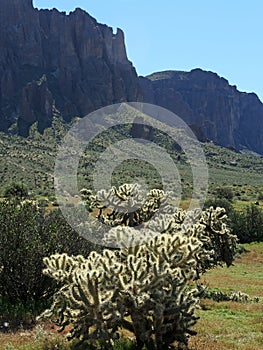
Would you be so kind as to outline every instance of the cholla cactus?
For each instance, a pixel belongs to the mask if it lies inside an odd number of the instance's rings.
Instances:
[[[119,225],[123,225],[133,227],[148,221],[154,214],[167,197],[162,190],[154,189],[144,195],[142,188],[139,184],[124,184],[118,188],[114,187],[109,191],[103,190],[99,191],[96,195],[92,195],[88,190],[84,189],[81,190],[82,197],[86,202],[87,205],[90,210],[98,209],[98,220],[105,224],[114,227]]]
[[[44,262],[46,266],[44,273],[62,283],[62,288],[55,294],[54,301],[51,309],[44,312],[40,318],[56,317],[62,331],[67,325],[71,324],[73,328],[69,336],[83,341],[87,339],[101,339],[107,349],[110,345],[116,334],[117,326],[119,326],[120,313],[117,308],[116,302],[113,301],[115,291],[111,284],[113,281],[107,281],[110,275],[110,269],[106,270],[103,268],[109,265],[114,253],[105,250],[102,255],[94,252],[89,255],[88,259],[84,259],[82,256],[70,257],[65,254],[59,255],[60,254],[53,255],[49,258],[45,258]],[[114,271],[121,273],[121,267],[114,266]]]
[[[195,236],[197,238],[203,243],[203,248],[206,253],[201,259],[199,259],[197,264],[198,272],[203,272],[212,267],[226,263],[229,267],[232,263],[236,249],[236,243],[237,239],[236,236],[232,235],[226,223],[227,217],[223,208],[215,208],[211,207],[203,212],[199,208],[192,211],[185,211],[181,209],[177,209],[169,221],[165,217],[162,223],[158,222],[159,225],[163,225],[162,232],[168,232],[176,234],[178,231],[183,233],[184,235],[188,235],[193,231],[188,228],[194,228]]]
[[[113,200],[110,193],[102,191],[96,196],[88,196],[89,203],[99,209],[98,217],[101,222],[109,224],[112,228],[104,238],[106,242],[117,238],[120,248],[113,250],[105,249],[102,253],[92,252],[86,260],[80,256],[54,255],[44,260],[45,266],[44,273],[61,283],[63,287],[55,294],[52,308],[46,311],[43,316],[55,318],[63,328],[69,324],[73,325],[69,335],[82,341],[98,339],[105,349],[109,349],[121,328],[127,328],[135,334],[138,348],[145,346],[149,349],[166,349],[175,341],[186,344],[189,336],[196,333],[190,328],[198,321],[194,313],[199,303],[200,288],[190,288],[191,283],[198,278],[200,273],[222,261],[230,262],[235,245],[235,239],[224,225],[224,216],[221,210],[210,209],[204,212],[198,210],[187,213],[179,209],[172,213],[168,205],[165,212],[140,231],[142,235],[147,234],[148,240],[141,244],[136,225],[152,217],[165,198],[163,191],[153,190],[147,195],[145,202],[139,195],[137,186],[125,185],[117,189],[113,187],[112,192],[118,195]],[[226,256],[216,250],[225,244],[231,253]],[[128,200],[133,211],[126,212],[124,202]],[[142,207],[136,207],[135,195]],[[103,212],[108,205],[112,207],[111,211]]]
[[[226,293],[222,291],[218,290],[214,290],[207,287],[205,289],[204,287],[202,294],[202,298],[212,299],[213,300],[218,302],[225,301],[233,301],[237,302],[242,303],[254,302],[255,303],[259,302],[260,298],[258,297],[251,298],[249,295],[240,291],[236,292],[232,292]]]

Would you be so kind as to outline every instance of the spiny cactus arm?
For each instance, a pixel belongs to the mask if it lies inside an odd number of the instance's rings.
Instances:
[[[106,245],[113,243],[114,243],[114,245],[121,249],[121,254],[124,260],[127,256],[129,251],[129,247],[130,247],[134,248],[135,246],[139,246],[145,243],[145,239],[147,238],[147,234],[151,236],[151,233],[147,230],[142,229],[138,230],[134,229],[136,228],[122,226],[118,226],[113,228],[104,236],[103,241]]]
[[[80,265],[83,258],[83,257],[80,256],[76,257],[71,257],[66,254],[55,254],[45,258],[43,260],[45,267],[43,271],[43,273],[50,277],[55,279],[60,282],[67,283],[71,283],[72,281],[72,271]]]
[[[104,290],[102,286],[103,277],[103,273],[102,269],[97,269],[104,257],[93,251],[87,259],[79,257],[75,259],[69,259],[70,262],[75,261],[74,270],[71,270],[71,279],[66,281],[69,283],[54,296],[54,301],[52,307],[44,316],[48,316],[58,317],[58,322],[63,328],[70,323],[74,326],[70,336],[77,337],[86,332],[81,324],[84,318],[86,323],[85,330],[95,324],[94,318],[99,319],[102,311],[100,310],[109,310],[109,305],[107,305],[111,299],[113,294],[112,290]],[[50,262],[46,261],[46,264],[51,266],[55,270],[54,266],[59,267],[62,271],[64,267],[67,271],[67,257],[63,256],[53,256]],[[49,275],[56,277],[56,273],[50,268]],[[90,337],[86,333],[85,338]]]
[[[60,332],[64,331],[65,327],[69,325],[70,323],[70,319],[68,314],[67,295],[67,286],[63,286],[53,297],[53,302],[50,308],[44,311],[41,315],[37,317],[37,321],[47,320],[51,320],[60,327],[59,332]]]
[[[226,224],[226,217],[224,208],[219,208],[213,209],[212,207],[203,212],[200,221],[205,227],[204,234],[211,239],[209,243],[205,245],[209,251],[209,248],[214,250],[214,259],[211,265],[212,266],[224,263],[223,262],[227,264],[227,266],[231,265],[235,255],[236,247],[237,237],[232,234]]]
[[[153,240],[149,242],[149,249],[157,256],[164,261],[169,264],[170,268],[175,270],[180,267],[182,270],[186,267],[194,270],[196,266],[195,256],[201,253],[202,244],[196,239],[189,239],[185,236],[183,236],[179,231],[177,235],[165,234],[159,235],[161,236],[156,236]]]
[[[147,195],[147,201],[153,201],[155,205],[159,207],[163,201],[164,202],[168,198],[169,194],[164,192],[163,190],[157,189],[152,189]]]
[[[63,315],[66,320],[65,321],[60,318],[60,324],[64,325],[69,323],[73,325],[73,328],[68,336],[72,338],[77,338],[82,341],[86,339],[96,338],[107,342],[112,337],[108,334],[119,322],[119,318],[116,316],[115,307],[111,306],[112,301],[113,291],[103,290],[102,283],[102,277],[100,273],[96,274],[97,271],[90,272],[85,274],[82,270],[82,273],[76,271],[74,275],[74,283],[69,286],[67,292],[64,296],[67,301],[66,310],[64,310]]]
[[[153,314],[153,334],[154,332],[158,350],[169,347],[175,340],[187,344],[188,335],[194,333],[190,328],[196,323],[198,318],[194,314],[197,300],[192,294],[187,298],[187,294],[186,285],[179,287],[173,284],[171,293],[167,291],[160,294],[158,299],[155,298],[156,303]]]
[[[226,235],[230,234],[230,231],[226,224],[227,217],[224,208],[219,208],[219,207],[215,209],[211,207],[202,212],[200,219],[200,223],[204,225],[207,229],[209,233],[213,232],[219,235]]]
[[[184,287],[181,293],[176,292],[171,296],[165,300],[166,307],[163,312],[163,323],[156,323],[156,327],[160,327],[158,332],[160,337],[159,342],[163,345],[168,345],[176,341],[182,342],[187,346],[188,339],[188,335],[193,335],[195,332],[190,329],[196,324],[196,323],[199,318],[194,315],[195,310],[199,304],[199,300],[197,297],[197,290],[187,292]]]
[[[142,291],[149,292],[145,294],[147,295],[149,293],[154,296],[155,300],[162,297],[166,292],[166,295],[170,293],[170,289],[162,289],[162,285],[158,283],[167,275],[172,276],[170,281],[175,281],[175,278],[173,276],[173,271],[170,270],[167,262],[162,258],[158,260],[158,256],[160,258],[161,254],[158,255],[158,251],[151,255],[151,264],[153,265],[151,274],[149,273],[147,274],[151,276],[148,285],[144,279],[144,286],[140,290],[140,294]],[[137,338],[144,342],[149,341],[149,339],[140,333],[137,328]],[[139,302],[134,297],[134,295],[129,295],[128,299],[129,301],[129,305],[138,305],[133,303]],[[185,279],[182,275],[179,277],[185,281],[181,281],[181,286],[180,291],[184,290],[188,275]],[[166,337],[168,331],[172,328],[172,324],[170,325],[167,324],[166,326],[162,325],[166,333],[165,333],[164,337]],[[148,334],[152,334],[152,328],[148,329],[145,322],[143,329],[144,328],[144,333]],[[136,270],[134,263],[134,259],[128,259],[132,271]],[[122,283],[124,286],[127,282],[131,283],[132,279],[127,277]],[[182,306],[182,312],[185,312],[185,310],[189,305],[185,302]],[[146,305],[149,301],[151,299],[146,297],[143,303],[141,305]],[[171,310],[166,314],[176,323],[175,319],[171,315]],[[135,313],[132,319],[135,325],[137,321]],[[129,307],[129,314],[136,312]],[[178,283],[176,283],[177,293],[178,293]],[[193,315],[189,312],[189,319]],[[142,317],[140,317],[140,321],[142,324]],[[148,309],[148,313],[152,312]],[[157,322],[160,323],[160,318]],[[161,272],[161,271],[163,272],[163,277]],[[148,331],[145,331],[146,327]],[[147,312],[145,310],[145,315]],[[176,309],[178,310],[178,306]],[[137,285],[138,288],[138,282]]]

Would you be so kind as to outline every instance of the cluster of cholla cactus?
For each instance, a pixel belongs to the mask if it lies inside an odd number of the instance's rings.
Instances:
[[[214,290],[207,287],[203,290],[202,297],[204,298],[211,299],[218,302],[225,301],[232,301],[242,303],[252,302],[257,303],[261,300],[260,299],[259,297],[255,297],[251,298],[247,293],[244,293],[240,291],[236,292],[231,291],[233,292],[226,293],[222,291],[218,290]]]
[[[127,329],[135,335],[138,348],[157,349],[167,349],[174,344],[187,344],[189,336],[196,334],[192,328],[197,321],[195,311],[199,304],[199,297],[202,292],[201,287],[195,288],[193,284],[206,269],[223,262],[230,264],[233,258],[236,239],[229,231],[224,223],[225,215],[221,209],[210,209],[203,212],[199,210],[187,212],[178,209],[173,212],[171,205],[163,206],[163,212],[155,218],[155,214],[167,198],[162,190],[152,190],[143,198],[138,195],[138,185],[125,184],[118,189],[114,188],[110,191],[102,191],[96,195],[84,190],[82,192],[90,208],[97,209],[98,220],[111,228],[104,238],[105,245],[113,240],[118,243],[118,248],[105,249],[100,253],[93,251],[86,260],[81,256],[73,257],[58,254],[44,259],[45,267],[44,273],[61,283],[61,289],[55,294],[52,307],[44,313],[41,317],[52,317],[64,329],[67,325],[71,325],[70,337],[85,341],[99,341],[102,348],[109,349],[122,330]]]
[[[81,190],[82,198],[85,200],[89,210],[98,210],[97,218],[101,222],[112,227],[119,226],[125,226],[134,227],[147,222],[155,213],[165,201],[167,198],[168,194],[165,195],[164,191],[157,189],[153,189],[148,193],[144,193],[142,186],[136,183],[134,184],[125,184],[119,187],[120,188],[112,187],[109,191],[103,190],[100,191],[94,196],[90,190],[83,189]]]

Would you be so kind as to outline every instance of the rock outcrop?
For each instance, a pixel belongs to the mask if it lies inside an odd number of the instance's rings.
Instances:
[[[130,131],[130,135],[134,138],[143,139],[145,139],[149,141],[154,141],[154,135],[155,137],[154,129],[153,127],[149,125],[145,125],[142,117],[137,116],[134,120]]]
[[[112,28],[100,24],[83,10],[77,9],[68,15],[55,10],[38,10],[33,8],[31,0],[1,0],[0,27],[0,130],[6,131],[13,123],[17,122],[19,133],[25,136],[29,133],[29,126],[38,121],[40,129],[49,125],[52,120],[52,104],[58,109],[66,120],[70,120],[74,115],[83,116],[96,109],[114,103],[124,101],[135,101],[141,98],[139,88],[139,82],[135,69],[127,58],[123,33],[119,28],[114,35]],[[39,81],[45,75],[45,83],[39,86]]]
[[[142,101],[162,106],[176,113],[190,125],[200,140],[211,140],[221,145],[237,149],[247,148],[263,155],[263,105],[254,93],[240,93],[235,86],[230,86],[226,80],[213,73],[195,69],[190,72],[172,71],[155,73],[147,77],[138,77],[135,69],[127,57],[124,41],[124,34],[119,28],[115,35],[111,27],[100,24],[85,11],[78,9],[68,15],[55,9],[51,10],[43,10],[33,9],[32,0],[1,0],[0,7],[0,131],[16,130],[20,135],[27,136],[31,125],[37,123],[40,132],[50,125],[54,114],[60,113],[67,122],[76,116],[84,116],[94,110],[110,104],[126,101]],[[152,137],[152,131],[139,127],[135,120],[132,132],[134,137]]]
[[[215,73],[204,71],[200,69],[195,69],[190,72],[176,71],[170,71],[155,73],[147,77],[141,77],[140,79],[144,97],[144,101],[162,106],[174,112],[192,127],[193,130],[201,140],[211,140],[223,146],[239,149],[246,148],[263,154],[263,104],[254,93],[247,93],[239,92],[235,86],[231,86],[226,79],[220,77]]]

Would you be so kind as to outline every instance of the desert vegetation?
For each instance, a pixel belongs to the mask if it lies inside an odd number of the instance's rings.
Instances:
[[[103,235],[104,250],[82,238],[66,223],[58,209],[48,210],[35,200],[14,195],[9,196],[0,203],[1,232],[0,247],[0,291],[0,321],[3,336],[1,346],[5,349],[67,349],[71,348],[86,349],[92,348],[137,349],[195,348],[209,348],[209,344],[222,345],[216,337],[208,341],[202,326],[213,317],[225,322],[223,315],[239,313],[246,320],[246,307],[252,319],[260,319],[261,297],[260,282],[253,287],[254,279],[247,280],[237,289],[235,283],[229,288],[217,281],[216,274],[230,275],[221,264],[228,266],[238,277],[245,269],[244,265],[240,270],[231,264],[243,259],[251,245],[236,246],[238,231],[225,214],[234,215],[240,213],[246,222],[248,235],[244,237],[244,242],[262,241],[262,237],[252,230],[251,223],[256,222],[255,227],[260,227],[262,212],[258,206],[247,207],[247,217],[234,208],[233,197],[227,199],[222,193],[229,197],[228,190],[216,190],[214,200],[206,204],[207,209],[188,212],[178,208],[174,210],[161,189],[152,189],[144,200],[144,205],[130,213],[125,206],[126,200],[130,203],[140,195],[140,186],[127,184],[108,192],[103,191],[94,195],[89,189],[81,192],[91,216],[96,212],[98,222],[103,227],[107,224],[111,229]],[[162,203],[166,203],[163,215],[156,220],[151,220]],[[256,265],[261,261],[260,245],[254,245],[257,252]],[[19,345],[19,334],[27,334],[23,346]],[[254,276],[260,280],[261,271],[255,267]],[[116,241],[120,245],[109,249],[106,245]],[[260,330],[255,335],[255,345],[260,342]],[[148,226],[136,232],[136,227],[148,222]],[[226,349],[233,345],[232,340],[224,345]],[[113,193],[118,197],[117,202],[111,199]],[[244,349],[249,349],[244,339]],[[56,335],[58,329],[63,335]],[[149,238],[143,243],[146,234]]]
[[[96,224],[91,230],[105,244],[104,248],[86,240],[76,233],[63,218],[54,195],[52,171],[58,142],[69,128],[58,119],[54,119],[55,125],[40,135],[33,125],[29,139],[3,135],[0,146],[1,156],[0,245],[0,349],[92,349],[96,348],[131,349],[165,349],[170,347],[196,349],[259,349],[263,338],[258,324],[262,323],[262,253],[263,227],[262,200],[263,187],[260,173],[263,169],[263,159],[259,156],[239,153],[208,143],[201,144],[207,157],[210,176],[209,188],[204,210],[187,211],[192,189],[192,179],[186,157],[180,149],[176,149],[165,135],[158,134],[155,141],[165,148],[176,163],[180,173],[183,190],[181,208],[171,208],[173,201],[168,202],[163,215],[156,220],[151,221],[159,207],[166,199],[159,176],[150,165],[137,160],[125,162],[115,169],[112,182],[114,187],[111,191],[94,194],[90,191],[90,170],[101,152],[113,141],[129,137],[129,125],[120,130],[114,129],[95,140],[79,163],[79,186],[87,188],[81,192],[91,218],[97,215]],[[147,178],[150,193],[138,200],[139,185],[121,185],[133,181],[133,177]],[[129,213],[122,203],[137,199],[143,206]],[[65,203],[73,217],[78,215],[74,201]],[[106,247],[117,238],[121,245],[117,247]],[[109,200],[113,192],[119,199],[119,203]],[[151,238],[146,242],[141,242],[146,233]],[[10,174],[15,172],[16,176],[10,184]],[[110,227],[110,233],[105,234],[104,225]],[[254,337],[249,340],[246,335],[252,332]],[[142,226],[144,231],[136,231],[137,226]],[[238,327],[233,326],[238,318]]]

